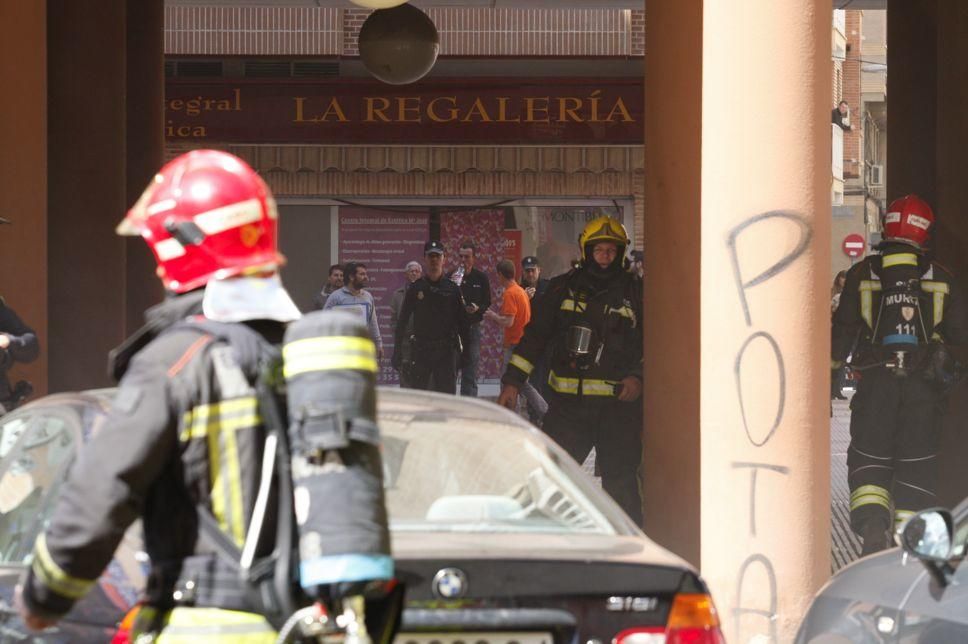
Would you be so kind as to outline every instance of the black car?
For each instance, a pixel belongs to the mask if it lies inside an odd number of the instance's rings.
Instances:
[[[797,639],[797,644],[870,643],[892,643],[947,644],[968,642],[968,568],[962,565],[968,546],[968,498],[952,512],[940,508],[919,512],[909,519],[898,534],[902,546],[866,557],[843,569],[817,594],[800,628]]]
[[[397,642],[411,644],[472,642],[476,644],[665,643],[721,644],[723,640],[708,589],[691,566],[649,540],[579,466],[543,434],[506,409],[473,399],[389,388],[380,390],[378,408],[383,437],[385,480],[397,574],[407,585],[407,605]],[[14,583],[21,574],[77,448],[99,428],[111,392],[48,396],[0,419],[0,521],[4,521],[2,553],[2,639],[25,639],[24,628],[10,607]],[[106,641],[136,599],[149,565],[134,528],[95,590],[45,638],[49,641]]]

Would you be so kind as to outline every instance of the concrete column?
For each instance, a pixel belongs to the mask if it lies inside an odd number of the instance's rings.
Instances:
[[[678,0],[674,2],[647,2],[646,7],[647,54],[645,58],[646,95],[645,124],[645,298],[650,312],[644,333],[645,373],[644,406],[644,484],[645,528],[650,537],[698,566],[700,542],[699,382],[700,366],[700,218],[702,103],[702,0]]]
[[[702,131],[701,324],[701,571],[713,590],[724,624],[724,634],[730,642],[790,642],[813,593],[829,577],[829,316],[830,208],[831,0],[746,0],[746,2],[704,2]]]
[[[124,338],[124,246],[113,230],[126,208],[125,151],[126,94],[125,88],[125,0],[48,0],[49,156],[49,236],[50,386],[55,392],[109,384],[105,368],[107,352]]]
[[[938,0],[888,0],[888,67],[890,71],[887,110],[890,165],[887,171],[887,200],[914,192],[932,204],[935,202],[937,177],[936,154],[938,95],[938,72],[950,64],[957,66],[957,61],[946,61],[944,65],[939,65],[937,52]]]
[[[24,2],[20,0],[0,0],[0,83],[4,98],[0,103],[0,203],[0,216],[15,222],[12,226],[0,225],[0,294],[39,335],[42,351],[37,361],[14,371],[15,376],[29,378],[39,396],[47,392],[47,286],[47,67],[46,6],[44,2]]]
[[[126,31],[127,46],[126,99],[127,120],[126,137],[126,208],[134,204],[164,160],[164,0],[127,0]],[[143,325],[143,311],[163,298],[163,289],[155,274],[155,262],[143,239],[125,238],[125,336]],[[121,221],[122,215],[119,211],[116,220]]]
[[[916,121],[902,126],[911,135],[910,148],[927,140],[926,149],[936,149],[936,198],[931,201],[937,217],[934,245],[938,260],[951,269],[960,282],[961,297],[968,297],[968,213],[968,186],[964,174],[964,158],[968,143],[968,124],[964,119],[964,107],[968,102],[968,4],[957,0],[942,0],[937,3],[937,134],[931,131],[918,131]],[[939,456],[940,473],[939,504],[952,507],[963,498],[968,487],[968,468],[964,468],[964,456],[968,451],[968,434],[964,431],[968,418],[968,382],[964,381],[949,397],[949,412],[945,419]],[[905,157],[896,156],[894,132],[890,131],[891,160],[906,165],[902,172],[909,172]],[[893,114],[896,89],[892,68],[889,115]],[[906,51],[905,36],[898,41],[898,49]],[[968,347],[962,347],[962,356],[968,356]]]

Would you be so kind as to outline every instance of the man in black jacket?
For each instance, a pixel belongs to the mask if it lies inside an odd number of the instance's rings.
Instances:
[[[925,246],[934,217],[929,205],[912,194],[892,202],[884,219],[884,240],[878,248],[879,254],[869,256],[849,269],[832,325],[832,368],[839,369],[853,349],[852,366],[862,374],[851,404],[850,443],[847,458],[852,529],[863,539],[863,555],[889,547],[892,514],[897,526],[917,511],[937,504],[937,455],[944,396],[954,376],[944,345],[968,341],[968,324],[962,293],[949,271],[926,256]]]
[[[476,247],[472,241],[465,239],[461,244],[459,250],[459,267],[447,274],[447,278],[452,280],[459,286],[468,322],[468,330],[465,343],[462,349],[462,361],[460,387],[460,395],[476,397],[478,392],[477,381],[481,342],[481,323],[484,314],[491,306],[491,295],[489,279],[486,274],[475,267],[476,257]]]
[[[521,386],[532,374],[546,347],[551,345],[547,398],[549,406],[542,429],[580,463],[594,446],[604,488],[639,526],[642,520],[638,473],[641,461],[642,405],[642,285],[626,269],[625,254],[629,241],[624,225],[610,217],[600,217],[588,223],[578,239],[582,260],[579,268],[552,279],[546,294],[534,309],[531,320],[513,354],[502,379],[503,386],[498,402],[514,410]]]

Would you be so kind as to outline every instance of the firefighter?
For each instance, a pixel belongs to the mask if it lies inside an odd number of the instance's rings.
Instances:
[[[579,236],[580,266],[551,280],[547,292],[534,307],[532,318],[505,371],[498,403],[515,410],[519,392],[549,345],[547,393],[549,407],[542,429],[580,463],[594,446],[596,450],[596,464],[601,470],[603,487],[639,526],[642,520],[638,475],[641,457],[642,407],[642,284],[627,271],[625,253],[630,241],[623,225],[615,219],[603,216],[590,221]]]
[[[851,525],[863,542],[862,554],[869,554],[888,547],[892,515],[896,526],[916,511],[936,504],[937,458],[944,393],[955,377],[945,344],[961,344],[968,338],[963,297],[949,270],[928,258],[925,246],[935,217],[929,205],[914,194],[893,201],[883,219],[883,242],[875,248],[880,252],[867,257],[849,270],[832,325],[832,369],[840,369],[853,348],[852,366],[862,376],[851,403],[850,442],[847,456]]]
[[[140,516],[151,565],[145,606],[135,619],[131,640],[170,642],[275,642],[279,607],[263,592],[252,592],[233,557],[244,548],[241,568],[272,551],[276,530],[253,531],[263,517],[280,527],[291,522],[274,520],[277,505],[260,500],[266,410],[257,397],[266,360],[282,341],[286,325],[301,316],[276,273],[284,260],[277,250],[277,209],[269,189],[249,166],[229,153],[196,149],[164,165],[118,227],[119,235],[141,235],[153,250],[168,299],[148,312],[146,325],[113,355],[114,373],[123,375],[103,428],[80,453],[46,531],[35,543],[33,562],[19,591],[18,602],[25,624],[35,630],[52,625],[94,586],[129,525]],[[375,374],[375,349],[364,333],[352,342],[353,358]],[[338,343],[320,343],[320,364],[337,361],[347,350]]]

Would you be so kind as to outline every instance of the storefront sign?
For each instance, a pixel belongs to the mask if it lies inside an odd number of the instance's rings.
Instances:
[[[424,244],[429,235],[429,214],[423,212],[401,213],[377,209],[349,207],[341,207],[339,213],[339,261],[342,265],[350,261],[361,262],[366,265],[369,281],[366,288],[374,297],[384,349],[384,359],[380,361],[380,372],[377,377],[381,384],[399,383],[399,375],[389,364],[394,350],[394,329],[391,325],[390,303],[394,292],[406,283],[405,266],[411,260],[422,260]]]
[[[165,88],[166,139],[240,143],[378,144],[642,144],[644,87],[641,79],[513,79],[469,78],[421,81],[412,85],[395,87],[367,80],[285,81],[218,80],[203,83],[169,79]]]

